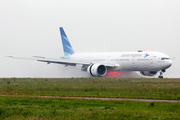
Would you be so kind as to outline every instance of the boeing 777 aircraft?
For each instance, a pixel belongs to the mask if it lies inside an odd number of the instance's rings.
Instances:
[[[153,76],[159,73],[159,78],[163,78],[163,73],[172,65],[172,61],[170,59],[166,54],[158,52],[149,52],[151,51],[146,52],[140,51],[142,50],[135,52],[116,52],[110,53],[112,52],[106,53],[108,52],[100,53],[75,53],[64,31],[62,27],[60,27],[60,33],[62,41],[64,53],[64,56],[57,59],[52,59],[44,57],[37,56],[33,56],[33,58],[25,58],[21,57],[7,56],[9,57],[19,59],[31,59],[36,60],[40,62],[47,62],[48,64],[53,63],[59,64],[63,64],[66,66],[71,66],[82,65],[82,66],[81,70],[84,71],[88,72],[91,76],[97,77],[101,77],[105,75],[106,75],[107,71],[138,71],[144,76]]]

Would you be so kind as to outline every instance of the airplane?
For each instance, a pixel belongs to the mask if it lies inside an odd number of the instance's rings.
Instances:
[[[81,71],[85,71],[94,77],[101,77],[105,76],[108,71],[139,71],[141,75],[146,76],[154,76],[158,73],[160,73],[161,74],[157,77],[159,78],[163,78],[163,74],[172,64],[172,60],[165,54],[160,52],[152,51],[145,51],[139,50],[135,52],[112,52],[92,53],[75,53],[70,43],[68,38],[65,33],[62,27],[59,28],[64,52],[64,56],[56,59],[38,56],[33,56],[32,58],[28,58],[9,56],[5,56],[10,58],[19,59],[25,59],[36,60],[40,62],[45,62],[48,64],[53,63],[58,64],[62,64],[66,66],[73,66],[82,65],[81,70]]]

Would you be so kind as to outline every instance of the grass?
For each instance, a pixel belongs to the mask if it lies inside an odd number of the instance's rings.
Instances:
[[[146,102],[124,101],[113,101],[91,100],[80,100],[74,99],[52,98],[45,98],[47,99],[42,98],[20,97],[0,97],[0,119],[12,120],[16,119],[21,120],[21,119],[34,120],[38,120],[55,119],[60,120],[58,119],[64,120],[69,119],[77,120],[94,119],[145,119],[143,120],[150,119],[180,119],[180,104],[178,103],[162,103]]]
[[[26,97],[29,95],[44,95],[71,96],[81,96],[104,97],[114,97],[137,98],[142,98],[165,99],[180,99],[180,79],[146,79],[142,78],[138,79],[128,78],[111,78],[113,79],[105,78],[64,78],[60,79],[34,78],[0,78],[0,95],[27,95],[23,97],[6,96],[6,97],[0,96],[0,119],[13,120],[20,120],[24,119],[31,120],[46,120],[50,119],[59,120],[59,119],[63,120],[71,119],[75,120],[96,119],[157,119],[180,119],[180,103],[170,103],[148,102],[126,101],[114,101],[92,100],[69,99],[61,98],[46,98]]]
[[[102,97],[114,97],[135,98],[141,98],[162,99],[180,99],[180,79],[155,79],[137,78],[139,79],[131,78],[111,78],[113,79],[107,78],[63,78],[59,79],[53,78],[52,79],[48,78],[1,78],[0,81],[0,94],[3,95],[9,95],[7,94],[16,95],[48,95],[69,96],[81,96]]]

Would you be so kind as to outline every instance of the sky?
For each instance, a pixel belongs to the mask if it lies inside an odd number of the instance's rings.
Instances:
[[[80,68],[64,67],[63,65],[55,64],[49,64],[28,60],[24,60],[12,59],[4,57],[9,55],[26,57],[37,56],[43,56],[55,58],[63,56],[63,50],[59,31],[59,27],[63,27],[70,41],[73,48],[76,53],[95,52],[113,52],[136,51],[140,49],[145,51],[147,50],[163,52],[172,58],[175,57],[172,67],[168,68],[163,77],[174,78],[180,78],[180,55],[179,53],[180,49],[179,45],[180,41],[180,6],[180,0],[110,0],[52,0],[54,1],[46,0],[0,0],[0,74],[0,78],[13,77],[89,77],[88,73],[80,71]]]

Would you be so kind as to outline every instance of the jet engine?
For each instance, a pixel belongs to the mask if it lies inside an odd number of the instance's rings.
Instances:
[[[141,75],[148,76],[153,76],[157,74],[157,71],[140,71]]]
[[[92,64],[88,66],[87,71],[89,74],[96,77],[100,77],[104,76],[107,72],[107,70],[106,66],[105,66],[101,64]]]

